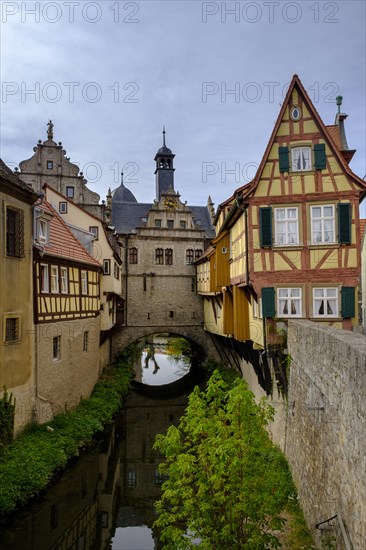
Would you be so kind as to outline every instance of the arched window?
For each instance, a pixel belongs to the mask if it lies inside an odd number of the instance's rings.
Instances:
[[[155,251],[155,263],[159,265],[163,265],[164,263],[164,250],[161,248],[157,248]]]
[[[195,252],[195,259],[198,259],[202,254],[202,250],[200,249],[196,249]]]
[[[186,254],[186,263],[188,264],[192,264],[194,260],[194,250],[192,249],[187,249]]]
[[[168,265],[172,265],[173,263],[173,250],[169,248],[165,249],[165,264]]]
[[[131,247],[129,250],[129,263],[132,264],[137,264],[138,262],[138,249],[135,247]]]

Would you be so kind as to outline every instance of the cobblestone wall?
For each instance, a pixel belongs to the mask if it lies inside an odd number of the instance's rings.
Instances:
[[[309,321],[289,321],[288,347],[291,358],[287,428],[285,452],[290,463],[308,525],[314,530],[316,524],[337,514],[341,516],[355,550],[364,550],[366,546],[366,398],[366,338],[358,334],[319,325]],[[315,530],[319,539],[322,532]]]

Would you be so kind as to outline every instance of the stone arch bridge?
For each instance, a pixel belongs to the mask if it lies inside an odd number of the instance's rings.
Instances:
[[[121,326],[114,331],[112,341],[112,360],[129,345],[144,337],[154,334],[163,333],[173,334],[186,339],[199,347],[207,358],[218,360],[220,359],[214,344],[209,332],[205,331],[202,325],[180,326],[182,325],[162,325],[156,326],[150,325],[148,326]]]

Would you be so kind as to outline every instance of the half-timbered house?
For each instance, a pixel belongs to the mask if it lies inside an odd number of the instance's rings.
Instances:
[[[98,217],[87,211],[81,206],[49,186],[45,185],[43,189],[47,200],[59,214],[71,231],[83,245],[93,258],[97,260],[102,264],[103,270],[100,283],[100,307],[101,313],[99,363],[101,369],[110,362],[111,339],[113,328],[124,324],[124,311],[125,301],[122,296],[121,271],[122,262],[119,245],[113,228],[109,227]]]
[[[99,370],[99,360],[98,356],[100,332],[100,285],[101,263],[91,256],[69,229],[58,213],[49,202],[43,200],[36,203],[34,215],[34,245],[33,249],[34,265],[34,320],[36,327],[36,376],[37,392],[42,403],[38,420],[42,423],[54,414],[73,407],[83,398],[89,396],[98,378]]]
[[[359,204],[366,194],[366,183],[351,171],[349,163],[355,151],[348,148],[344,126],[345,114],[340,111],[342,97],[337,98],[338,111],[334,125],[326,126],[312,103],[299,78],[296,74],[292,80],[261,162],[254,179],[236,191],[228,200],[221,204],[216,215],[216,237],[212,242],[214,250],[201,259],[198,265],[198,289],[212,305],[205,308],[207,329],[234,340],[247,343],[250,353],[283,343],[287,319],[304,318],[350,330],[358,324],[357,295],[360,272],[360,233]],[[203,283],[202,275],[210,264],[210,282]],[[220,324],[214,314],[220,309]]]

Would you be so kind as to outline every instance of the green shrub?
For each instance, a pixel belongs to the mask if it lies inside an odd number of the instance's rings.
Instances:
[[[127,359],[129,353],[125,353],[117,363],[107,368],[96,385],[89,399],[82,400],[78,407],[71,411],[57,416],[48,424],[54,431],[47,431],[45,425],[32,425],[8,446],[0,458],[0,515],[5,515],[34,496],[39,494],[49,483],[56,473],[65,467],[70,458],[78,455],[81,449],[91,444],[95,435],[103,430],[106,424],[111,423],[122,402],[123,398],[128,391],[131,377]]]

